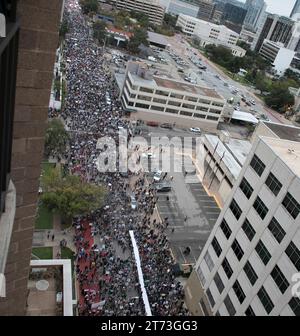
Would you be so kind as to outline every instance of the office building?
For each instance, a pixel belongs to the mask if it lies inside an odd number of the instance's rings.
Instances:
[[[212,0],[200,0],[198,1],[199,5],[199,9],[197,17],[198,18],[202,20],[209,21],[211,21],[212,18],[214,13],[215,5]]]
[[[250,30],[256,32],[261,20],[263,19],[263,15],[266,9],[266,3],[262,0],[247,0],[245,6],[246,10],[247,8],[247,13],[244,22],[245,27]]]
[[[205,245],[185,288],[187,306],[194,315],[249,316],[300,316],[300,299],[292,294],[292,287],[295,283],[292,279],[293,275],[300,271],[300,149],[299,130],[294,141],[262,136],[256,138],[238,179],[235,184]]]
[[[246,52],[245,50],[236,45],[239,38],[239,34],[229,29],[223,25],[219,25],[185,15],[179,15],[177,25],[182,28],[182,32],[189,36],[194,36],[198,38],[200,46],[204,47],[209,44],[222,45],[231,49],[233,55],[240,57],[244,56]]]
[[[291,18],[296,20],[299,17],[300,13],[300,0],[296,0],[295,4],[291,12],[290,17]]]
[[[222,118],[223,111],[225,104],[225,99],[222,97],[213,89],[175,80],[168,77],[161,77],[153,75],[146,66],[145,64],[136,62],[129,62],[127,66],[126,76],[121,94],[121,100],[125,110],[130,111],[136,119],[161,123],[173,123],[186,127],[198,127],[209,130],[215,130],[219,122]]]
[[[115,8],[119,10],[126,10],[130,11],[132,10],[146,14],[149,18],[150,23],[161,25],[163,21],[165,12],[165,7],[161,6],[159,2],[159,0],[112,0],[112,3]]]
[[[295,22],[289,18],[275,14],[268,13],[263,25],[261,32],[257,32],[257,38],[258,36],[257,42],[255,48],[258,51],[261,47],[265,39],[275,42],[279,42],[283,44],[285,48],[292,49],[290,45]]]
[[[187,0],[159,0],[160,5],[161,5],[166,8],[166,13],[176,16],[180,14],[183,14],[188,15],[193,17],[197,17],[199,9],[199,4],[198,6],[197,1]]]
[[[46,1],[15,1],[5,2],[4,12],[6,17],[7,29],[6,37],[0,39],[0,64],[1,82],[0,117],[0,186],[1,190],[0,199],[0,272],[5,275],[5,279],[1,277],[0,282],[6,280],[6,297],[0,299],[0,315],[25,315],[28,290],[27,285],[29,275],[33,233],[36,213],[39,182],[44,145],[44,139],[54,66],[63,1],[59,0]]]
[[[221,23],[230,29],[238,33],[240,33],[247,13],[247,11],[245,8],[229,3],[225,3],[221,19]]]
[[[296,53],[295,51],[285,48],[282,43],[275,42],[265,39],[259,51],[259,54],[271,63],[275,72],[277,75],[282,76],[287,69],[289,68],[295,57]]]

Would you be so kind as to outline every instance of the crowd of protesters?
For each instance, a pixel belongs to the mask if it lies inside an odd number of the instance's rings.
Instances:
[[[77,0],[66,0],[65,18],[68,22],[69,32],[66,36],[64,51],[66,66],[67,93],[64,107],[60,116],[71,136],[70,145],[66,153],[66,163],[70,172],[79,175],[88,182],[104,185],[108,192],[103,208],[92,213],[86,217],[80,216],[74,219],[75,238],[74,239],[77,250],[75,268],[80,291],[80,298],[78,307],[80,315],[100,315],[105,316],[132,315],[146,315],[129,230],[133,231],[139,249],[145,286],[149,301],[152,315],[188,315],[183,303],[183,288],[173,274],[174,263],[165,231],[168,224],[166,219],[162,221],[155,217],[155,207],[157,200],[155,190],[148,182],[143,174],[131,174],[127,177],[117,172],[98,173],[96,161],[100,151],[96,146],[98,139],[104,136],[111,136],[118,144],[118,129],[122,128],[130,131],[130,122],[124,118],[122,107],[118,99],[119,90],[110,72],[103,54],[103,49],[94,42],[85,18],[82,13]],[[131,206],[130,197],[133,193],[138,205],[136,209]],[[57,116],[52,109],[49,116]]]

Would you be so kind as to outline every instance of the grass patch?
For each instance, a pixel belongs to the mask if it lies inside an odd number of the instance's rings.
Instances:
[[[35,247],[37,248],[32,248],[32,253],[40,259],[52,259],[53,257],[53,248],[51,247]]]
[[[42,175],[44,172],[47,173],[52,169],[55,168],[55,163],[43,162],[42,163]]]
[[[53,215],[40,201],[38,208],[38,210],[35,224],[35,228],[38,229],[53,229]]]

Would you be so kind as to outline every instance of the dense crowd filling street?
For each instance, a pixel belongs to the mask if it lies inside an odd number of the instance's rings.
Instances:
[[[70,145],[65,156],[69,170],[72,174],[78,174],[85,180],[91,183],[100,184],[106,187],[107,193],[103,207],[88,216],[75,218],[73,224],[75,231],[75,243],[77,250],[75,270],[79,287],[79,299],[78,309],[80,315],[116,316],[121,315],[145,315],[145,308],[141,293],[141,289],[130,237],[129,230],[133,230],[139,250],[146,291],[148,296],[152,315],[189,315],[183,303],[183,287],[173,274],[173,260],[165,231],[168,224],[166,219],[162,221],[155,217],[156,193],[153,187],[149,185],[143,174],[131,174],[127,177],[123,177],[117,172],[98,173],[96,160],[101,151],[96,148],[98,139],[104,136],[110,136],[118,143],[118,129],[121,127],[129,131],[130,123],[124,117],[122,108],[118,99],[118,88],[109,70],[103,55],[103,49],[94,43],[77,0],[66,0],[65,16],[69,25],[69,32],[66,37],[64,55],[66,65],[67,96],[61,116],[71,136]],[[139,205],[138,209],[132,209],[129,198],[133,192]],[[50,117],[57,116],[51,111]]]

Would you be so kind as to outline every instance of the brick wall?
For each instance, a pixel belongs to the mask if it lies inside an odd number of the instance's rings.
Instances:
[[[44,143],[44,138],[53,72],[56,50],[58,43],[58,33],[63,0],[23,0],[18,2],[18,15],[21,25],[18,62],[16,100],[12,164],[12,179],[15,185],[17,194],[17,205],[15,221],[5,270],[7,295],[6,299],[0,299],[0,315],[24,315],[27,297],[27,284],[31,254],[32,241],[37,202],[38,187]]]

